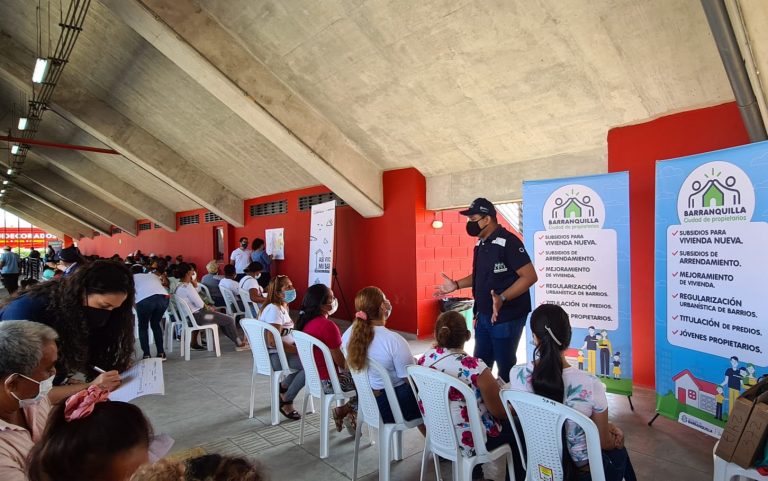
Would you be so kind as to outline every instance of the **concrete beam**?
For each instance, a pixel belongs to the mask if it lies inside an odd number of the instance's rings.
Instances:
[[[192,0],[101,0],[111,11],[209,92],[319,181],[341,197],[365,218],[383,215],[383,191],[381,170],[355,148],[354,144],[338,128],[287,86],[245,48],[241,42]]]
[[[21,176],[54,194],[65,198],[108,223],[117,227],[132,236],[136,236],[136,218],[125,212],[106,203],[100,198],[96,196],[47,169],[37,169],[33,170],[25,169]]]
[[[493,202],[510,202],[522,199],[522,181],[601,174],[607,172],[607,161],[605,149],[598,149],[592,151],[575,154],[567,154],[506,165],[442,175],[427,178],[427,210],[442,210],[468,206],[476,197],[484,197]]]
[[[139,217],[148,219],[170,231],[176,231],[176,217],[175,212],[142,191],[127,183],[109,171],[102,168],[81,154],[74,151],[63,150],[54,152],[37,150],[30,150],[26,156],[31,159],[38,159],[49,163],[82,183],[84,187],[97,192],[111,200],[115,206],[134,213]]]
[[[68,70],[68,74],[60,77],[54,97],[55,102],[50,108],[109,147],[120,152],[123,156],[141,167],[197,203],[237,227],[242,227],[244,218],[243,201],[223,185],[207,175],[200,169],[101,99],[76,84],[77,72]],[[32,71],[34,54],[9,36],[0,36],[0,75],[13,85],[25,90]]]
[[[56,227],[71,237],[76,239],[82,237],[92,237],[94,231],[81,223],[61,215],[56,211],[40,203],[17,192],[13,192],[11,197],[6,201],[6,205],[10,205],[20,211],[38,219],[49,225]]]
[[[104,235],[111,235],[110,226],[98,225],[90,220],[83,219],[82,217],[58,205],[54,202],[37,193],[17,183],[13,187],[14,191],[24,195],[40,204],[41,204],[67,217],[76,222],[81,224],[87,228],[86,232],[90,230],[98,232]]]
[[[1,207],[6,211],[13,214],[22,219],[32,224],[34,227],[42,229],[48,233],[56,235],[59,239],[63,239],[64,235],[72,236],[71,233],[67,233],[59,228],[50,225],[45,221],[41,220],[34,216],[24,212],[6,203]]]

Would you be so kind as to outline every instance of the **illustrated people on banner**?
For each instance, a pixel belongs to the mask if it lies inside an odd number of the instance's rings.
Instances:
[[[583,351],[579,350],[578,353],[577,360],[578,364],[578,368],[579,370],[583,370],[584,368],[584,358]]]
[[[725,398],[723,394],[724,391],[722,386],[718,385],[716,388],[716,394],[715,398],[716,402],[716,411],[715,418],[719,420],[723,420],[723,403]]]
[[[621,375],[621,365],[620,352],[616,352],[613,356],[613,378],[617,380],[620,379]]]
[[[744,389],[749,389],[757,384],[756,369],[754,365],[751,363],[746,366],[746,369],[742,370],[743,381]]]
[[[598,337],[598,344],[600,359],[600,375],[606,377],[610,376],[610,368],[612,349],[611,341],[609,340],[607,331],[603,329]]]
[[[739,358],[733,355],[730,359],[730,366],[725,372],[725,377],[721,385],[728,388],[729,412],[732,410],[737,398],[739,397],[741,390],[741,386],[742,378],[741,371],[739,368]]]
[[[596,374],[596,362],[597,354],[598,336],[596,336],[596,331],[594,326],[589,326],[587,335],[584,340],[584,344],[581,348],[582,351],[586,349],[587,351],[587,372],[594,375]]]

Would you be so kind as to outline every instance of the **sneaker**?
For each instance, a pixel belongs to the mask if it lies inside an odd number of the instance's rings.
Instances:
[[[240,352],[250,350],[250,345],[248,344],[243,344],[243,345],[235,347],[235,351]]]
[[[161,359],[163,363],[164,362],[167,361],[167,357],[165,353],[162,353],[157,356],[157,357]]]
[[[142,360],[143,360],[151,358],[151,356],[149,355],[145,355],[147,354],[143,355]]]

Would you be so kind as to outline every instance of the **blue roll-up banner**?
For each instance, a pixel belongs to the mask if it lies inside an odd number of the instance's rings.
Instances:
[[[766,279],[768,263],[768,141],[740,147],[656,163],[655,295],[657,412],[715,437],[721,435],[731,407],[740,393],[757,382],[768,363],[768,295]]]
[[[561,305],[569,315],[573,331],[572,340],[566,356],[571,364],[598,376],[610,392],[625,395],[632,395],[631,312],[630,251],[628,173],[623,172],[595,176],[523,182],[524,235],[526,247],[531,252],[539,280],[533,288],[534,306],[549,303]],[[529,327],[526,336],[531,339]],[[529,358],[533,350],[528,348]]]

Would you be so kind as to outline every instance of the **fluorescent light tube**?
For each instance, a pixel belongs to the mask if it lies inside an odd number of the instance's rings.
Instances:
[[[10,168],[7,171],[7,175],[12,175],[14,171],[12,170],[14,169]]]
[[[21,117],[19,120],[18,125],[18,129],[21,130],[25,130],[27,126],[28,122],[28,119],[25,117]]]
[[[16,155],[18,154],[19,150],[19,146],[17,145],[13,145],[11,148],[11,154]]]
[[[3,180],[2,184],[5,185],[6,185],[10,182],[7,180]]]
[[[33,83],[43,83],[48,71],[50,63],[48,59],[41,58],[37,58],[32,78]]]

